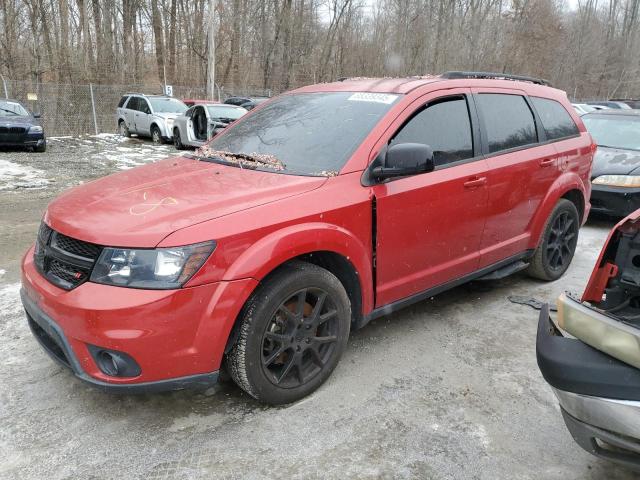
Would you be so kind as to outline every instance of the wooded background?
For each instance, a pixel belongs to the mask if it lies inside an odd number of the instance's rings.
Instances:
[[[518,73],[547,78],[574,98],[640,97],[640,41],[638,33],[640,0],[575,0],[570,4],[556,0],[320,0],[83,0],[0,0],[0,73],[11,80],[28,80],[34,83],[159,85],[165,83],[188,86],[205,86],[207,79],[207,27],[214,4],[216,82],[230,91],[254,87],[278,92],[304,84],[333,80],[345,76],[405,76],[464,69]]]

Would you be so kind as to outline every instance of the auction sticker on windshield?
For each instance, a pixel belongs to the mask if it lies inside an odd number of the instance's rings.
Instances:
[[[363,92],[355,93],[348,98],[349,101],[378,102],[376,103],[391,104],[399,97],[396,95],[379,93]]]

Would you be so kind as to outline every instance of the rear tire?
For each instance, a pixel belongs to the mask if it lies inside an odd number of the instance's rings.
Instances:
[[[226,358],[230,375],[238,386],[258,400],[275,405],[291,403],[308,395],[317,389],[331,374],[347,345],[351,319],[351,310],[348,295],[339,280],[329,271],[309,263],[295,261],[284,265],[259,286],[240,312],[238,338]]]
[[[541,280],[548,281],[557,280],[566,272],[573,258],[577,244],[580,220],[577,208],[572,202],[566,199],[560,199],[548,219],[539,245],[536,250],[527,270],[528,275]]]
[[[125,121],[121,120],[118,125],[120,135],[124,137],[129,138],[131,137],[131,134]]]

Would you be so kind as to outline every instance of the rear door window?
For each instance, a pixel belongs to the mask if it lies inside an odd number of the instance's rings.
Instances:
[[[137,110],[138,108],[138,97],[133,96],[129,98],[129,100],[126,105],[126,108],[132,110]]]
[[[555,140],[574,136],[579,134],[578,128],[566,109],[559,102],[550,99],[535,97],[531,97],[531,101],[541,120],[548,140]]]
[[[471,125],[467,103],[464,96],[440,99],[427,105],[424,109],[412,117],[398,132],[391,141],[390,145],[404,143],[419,143],[428,145],[432,148],[434,155],[434,162],[437,167],[458,161],[473,158],[473,145]]]
[[[494,153],[537,143],[537,133],[533,114],[523,96],[506,94],[482,93],[476,96],[480,112],[486,130],[489,153]]]

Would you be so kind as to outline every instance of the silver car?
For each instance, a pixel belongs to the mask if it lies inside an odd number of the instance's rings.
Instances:
[[[124,136],[128,137],[132,134],[151,137],[154,142],[159,144],[172,141],[174,120],[188,109],[182,101],[168,96],[160,95],[126,94],[121,99],[118,105],[117,112],[118,131]]]
[[[182,115],[176,118],[173,127],[173,138],[174,144],[177,149],[183,149],[187,147],[199,147],[203,145],[210,139],[225,128],[231,123],[243,116],[248,112],[245,108],[224,104],[207,104],[203,103],[193,105]]]

